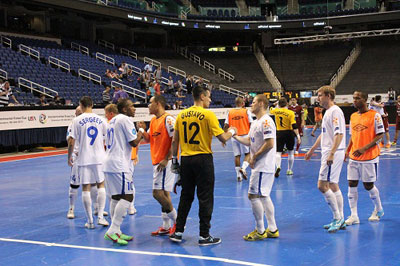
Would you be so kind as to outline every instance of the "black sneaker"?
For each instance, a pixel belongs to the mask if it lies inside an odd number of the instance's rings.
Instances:
[[[173,234],[169,236],[169,239],[172,241],[177,242],[181,242],[182,240],[182,233],[180,232],[174,232]]]
[[[215,238],[210,235],[206,238],[200,236],[198,243],[200,246],[204,246],[213,245],[221,243],[221,238]]]
[[[278,178],[280,173],[281,168],[277,168],[275,174],[275,178]]]

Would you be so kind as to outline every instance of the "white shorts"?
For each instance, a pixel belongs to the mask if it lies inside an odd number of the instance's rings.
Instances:
[[[175,174],[171,172],[171,168],[172,160],[169,160],[167,165],[165,169],[161,172],[157,171],[157,168],[158,164],[153,166],[153,189],[162,190],[172,192],[176,179],[176,174]]]
[[[104,172],[105,180],[105,185],[107,192],[107,194],[111,196],[114,195],[118,195],[133,194],[133,178],[132,173],[125,172],[119,173]]]
[[[329,152],[322,154],[320,171],[319,172],[319,176],[318,180],[324,181],[328,181],[330,183],[335,183],[335,184],[339,183],[340,175],[345,155],[345,154],[344,150],[338,150],[340,151],[336,151],[334,155],[333,164],[329,166],[327,164],[327,160],[329,153]]]
[[[250,178],[249,187],[248,193],[250,194],[262,196],[269,196],[275,179],[274,174],[275,173],[266,173],[262,172],[252,171]]]
[[[70,177],[70,185],[72,185],[79,186],[81,183],[81,181],[78,174],[78,167],[75,162],[71,168]]]
[[[104,180],[104,174],[102,170],[102,165],[100,164],[96,164],[98,165],[92,165],[78,166],[78,174],[81,181],[81,184],[87,184],[102,183]]]
[[[249,146],[247,146],[241,143],[235,139],[233,138],[231,138],[232,142],[232,145],[234,156],[240,156],[241,154],[245,154],[249,153]],[[244,135],[240,137],[247,137],[247,135]]]
[[[377,181],[378,169],[378,162],[374,163],[362,163],[351,160],[350,160],[348,164],[347,175],[347,179],[355,181],[362,180],[362,182],[375,182]]]

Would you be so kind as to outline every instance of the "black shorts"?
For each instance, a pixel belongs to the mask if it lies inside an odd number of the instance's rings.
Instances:
[[[284,130],[280,131],[277,131],[277,152],[283,152],[285,145],[288,150],[292,150],[294,149],[295,139],[295,135],[293,131],[294,130]]]

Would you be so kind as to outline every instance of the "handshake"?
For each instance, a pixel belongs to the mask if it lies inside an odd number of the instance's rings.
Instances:
[[[237,128],[235,127],[230,127],[227,129],[227,133],[228,132],[232,134],[232,138],[233,137],[237,134]]]

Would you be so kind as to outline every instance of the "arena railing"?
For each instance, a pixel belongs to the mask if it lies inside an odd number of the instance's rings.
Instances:
[[[173,73],[177,75],[179,75],[185,78],[186,78],[186,72],[180,69],[170,66],[168,66],[168,73]]]
[[[134,52],[124,48],[120,48],[120,53],[124,55],[128,56],[136,60],[137,60],[137,53]]]
[[[88,55],[89,55],[89,51],[88,47],[83,46],[79,44],[72,42],[71,43],[71,49],[77,50],[82,53]]]
[[[140,68],[127,63],[125,64],[135,73],[139,75],[143,72],[141,70]]]
[[[203,64],[203,68],[204,68],[214,73],[215,75],[215,65],[214,65],[207,61],[204,61]]]
[[[49,97],[53,98],[58,95],[58,92],[54,90],[49,88],[42,85],[29,80],[21,77],[19,77],[18,80],[18,87],[22,89],[22,86],[31,90],[31,93],[33,93],[33,91],[43,94]]]
[[[146,103],[147,101],[147,97],[146,93],[140,90],[133,87],[131,87],[122,83],[114,81],[112,81],[111,84],[111,88],[120,87],[122,87],[127,93],[132,95],[135,97],[137,97],[145,100]]]
[[[33,57],[37,59],[38,60],[40,60],[40,53],[39,51],[25,45],[21,44],[18,45],[19,51],[20,52],[24,52],[28,54],[28,55]]]
[[[115,61],[114,58],[111,57],[106,55],[99,52],[96,52],[95,57],[96,55],[96,59],[98,59],[110,64],[115,65]]]
[[[188,58],[187,53],[188,55],[188,51],[187,47],[177,47],[177,51],[178,53],[186,58]]]
[[[69,72],[70,72],[70,64],[66,62],[52,56],[49,56],[48,60],[49,64],[52,64],[56,66],[61,69],[63,69]]]
[[[148,57],[144,57],[144,63],[148,63],[154,66],[162,68],[161,67],[161,62],[155,60]]]
[[[228,79],[229,81],[233,81],[235,78],[235,76],[224,70],[220,68],[219,70],[218,68],[218,72],[219,76],[223,77],[224,79]]]
[[[224,85],[220,84],[219,87],[220,90],[227,92],[234,95],[244,97],[245,95],[245,93],[241,91]]]
[[[196,80],[201,79],[204,81],[202,82],[209,83],[210,83],[210,80],[204,78],[196,75],[193,75],[193,78]]]
[[[0,38],[1,44],[2,44],[10,48],[12,48],[12,40],[4,36],[0,36]]]
[[[115,51],[115,45],[113,43],[103,40],[98,40],[98,44],[99,46],[103,46],[103,47],[111,49]]]
[[[201,61],[200,57],[192,53],[190,53],[189,58],[190,60],[196,63],[200,66],[201,66]]]
[[[84,77],[88,79],[98,83],[101,84],[102,80],[101,76],[98,75],[94,73],[88,71],[84,69],[79,69],[78,72],[79,77]]]
[[[2,69],[0,69],[0,78],[7,80],[8,78],[8,72]]]
[[[330,85],[334,88],[341,82],[354,63],[361,52],[361,46],[358,42],[355,47],[352,50],[349,55],[345,60],[343,64],[341,65],[337,71],[332,77],[330,81]]]

